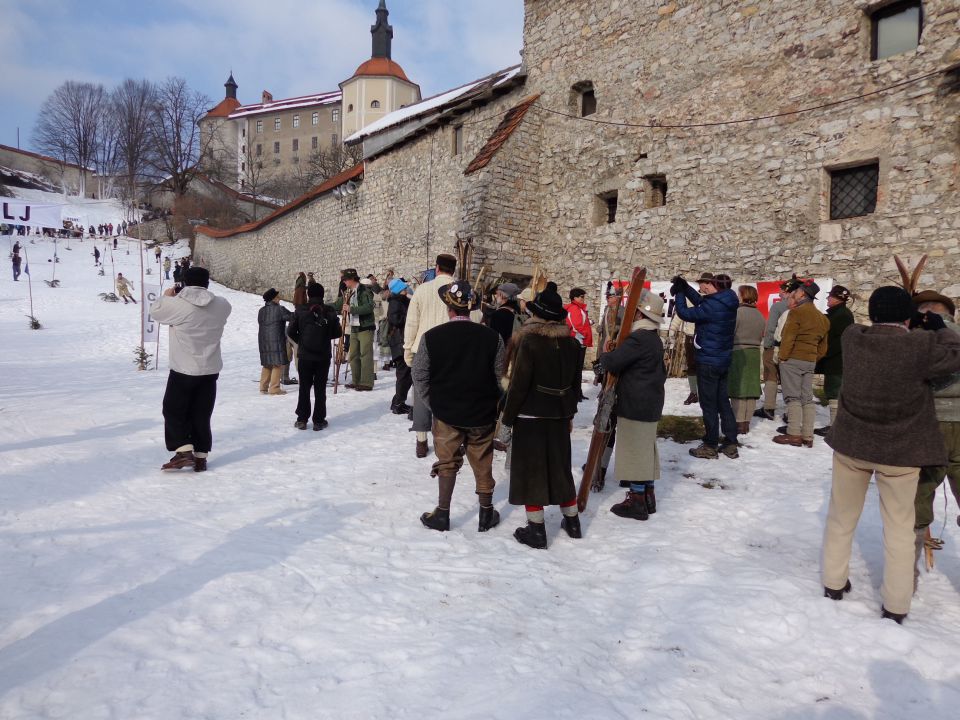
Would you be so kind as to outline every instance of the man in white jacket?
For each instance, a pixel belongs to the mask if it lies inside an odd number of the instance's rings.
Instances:
[[[170,287],[152,305],[150,311],[153,320],[169,326],[169,375],[163,402],[166,448],[176,453],[161,469],[170,470],[192,467],[196,473],[207,470],[207,458],[212,446],[211,418],[215,402],[217,380],[222,367],[220,343],[225,325],[232,308],[228,301],[209,292],[209,273],[205,268],[193,266],[183,272],[184,288],[179,292]]]
[[[434,279],[420,285],[415,292],[409,304],[404,330],[404,360],[409,367],[413,366],[414,356],[420,345],[422,336],[431,329],[449,320],[448,308],[439,296],[438,289],[453,282],[453,275],[456,269],[456,257],[446,254],[439,254],[436,259],[436,275]],[[429,408],[420,400],[414,387],[413,424],[412,428],[416,433],[416,457],[425,458],[428,453],[427,433],[432,430],[432,416]]]

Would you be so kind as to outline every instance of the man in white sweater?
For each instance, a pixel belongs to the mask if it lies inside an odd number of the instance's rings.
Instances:
[[[456,257],[446,254],[439,254],[436,259],[436,275],[434,279],[420,285],[414,294],[409,304],[404,331],[404,359],[409,367],[413,367],[414,357],[424,333],[449,320],[448,308],[440,298],[438,291],[440,287],[451,283],[456,269]],[[425,458],[428,453],[427,433],[432,430],[432,416],[428,407],[418,399],[416,388],[414,388],[413,423],[412,429],[416,432],[416,457]]]
[[[193,266],[184,271],[184,286],[179,293],[170,287],[150,307],[151,318],[169,327],[169,375],[163,402],[166,447],[176,454],[161,468],[166,471],[192,467],[196,473],[207,470],[207,456],[212,446],[211,418],[215,402],[217,380],[222,367],[220,343],[225,325],[232,308],[227,300],[208,292],[209,274],[205,268]]]

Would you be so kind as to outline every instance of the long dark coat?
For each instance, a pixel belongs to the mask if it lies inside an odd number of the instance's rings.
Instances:
[[[405,295],[395,295],[391,294],[388,304],[387,316],[388,328],[388,342],[391,353],[391,359],[403,358],[404,330],[410,299]]]
[[[661,419],[665,396],[664,388],[666,379],[663,344],[656,330],[640,329],[632,332],[620,347],[601,356],[600,365],[606,371],[611,371],[617,375],[615,412],[617,416],[640,422],[656,422]]]
[[[271,301],[266,303],[260,310],[258,316],[259,329],[258,338],[261,366],[266,367],[286,365],[289,361],[286,350],[286,339],[285,324],[293,318],[293,313],[285,307]]]
[[[841,375],[843,370],[841,336],[845,330],[855,322],[853,315],[845,303],[827,309],[826,313],[829,323],[826,354],[817,362],[815,372],[827,375]]]
[[[576,412],[581,383],[580,345],[571,335],[565,322],[547,322],[533,317],[514,336],[515,352],[510,383],[504,402],[502,423],[513,428],[509,502],[519,505],[550,505],[565,504],[577,498],[571,468],[570,421]]]

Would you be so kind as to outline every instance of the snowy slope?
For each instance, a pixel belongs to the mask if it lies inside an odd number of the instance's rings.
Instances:
[[[64,220],[70,219],[79,222],[86,228],[99,225],[112,223],[115,225],[124,220],[129,220],[133,217],[139,217],[139,211],[132,211],[116,199],[95,200],[25,188],[11,187],[10,191],[18,198],[38,203],[63,204],[62,216]]]
[[[812,451],[772,445],[773,422],[754,427],[739,460],[693,461],[685,446],[663,441],[658,513],[645,524],[621,519],[607,512],[621,492],[611,487],[590,499],[581,542],[561,533],[557,508],[548,509],[549,551],[520,547],[510,535],[523,520],[522,509],[508,506],[502,454],[495,464],[501,527],[478,535],[471,475],[465,470],[455,493],[451,533],[422,529],[417,517],[437,502],[428,460],[416,460],[406,419],[387,413],[393,376],[382,372],[374,393],[331,395],[327,432],[293,430],[295,396],[259,396],[255,315],[261,298],[216,287],[235,307],[227,331],[208,473],[160,473],[165,458],[160,406],[166,375],[166,335],[162,339],[160,371],[137,372],[131,361],[139,330],[139,307],[102,303],[96,293],[111,290],[110,278],[95,274],[89,240],[60,251],[59,290],[40,282],[52,269],[48,242],[28,243],[39,332],[27,329],[27,284],[0,275],[0,692],[0,718],[149,719],[646,718],[830,719],[955,717],[959,706],[960,566],[953,506],[937,568],[924,578],[906,626],[878,619],[882,557],[876,492],[871,489],[851,561],[854,591],[841,604],[822,599],[817,560],[829,488],[830,453],[820,441]],[[593,402],[576,419],[573,460],[578,468],[586,452]],[[121,245],[113,262],[140,287],[138,250]],[[680,407],[686,383],[670,381],[669,407]]]

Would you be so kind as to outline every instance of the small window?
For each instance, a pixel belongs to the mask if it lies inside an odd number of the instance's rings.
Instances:
[[[259,157],[262,155],[262,144],[257,144],[256,147],[256,156]]]
[[[311,122],[313,126],[317,126],[319,123],[319,113],[317,112],[313,112],[311,118]]]
[[[245,171],[246,167],[246,166],[245,162],[242,162],[241,165],[241,171]]]
[[[347,110],[348,113],[352,112],[354,108],[353,104],[349,104]]]
[[[293,128],[299,128],[300,124],[300,118],[298,114],[293,115]]]
[[[246,127],[242,128],[242,137],[245,138],[246,136]]]
[[[597,103],[594,89],[584,90],[581,96],[581,116],[586,117],[596,113],[597,109]]]
[[[331,145],[335,147],[338,143],[339,138],[337,134],[332,134],[331,137]]]
[[[318,148],[318,137],[314,135],[311,139],[311,148],[315,150]]]
[[[337,123],[340,121],[340,111],[337,107],[331,111],[331,116],[332,122]]]
[[[597,197],[598,203],[596,221],[596,225],[611,224],[616,222],[617,211],[618,207],[618,190],[613,190],[608,192],[600,193]]]
[[[923,19],[922,0],[905,0],[884,6],[871,14],[872,36],[871,60],[877,60],[915,49],[920,43]]]
[[[274,143],[274,147],[273,151],[275,155],[280,153],[280,142],[278,141]]]
[[[646,177],[646,191],[645,204],[647,208],[661,207],[666,205],[668,184],[665,175],[652,175]]]
[[[263,131],[263,121],[261,120],[257,120],[256,123],[256,132],[258,133],[262,133]]]
[[[292,142],[292,150],[296,153],[299,149],[299,140],[297,139],[293,139]]]
[[[281,128],[281,119],[279,118],[275,118],[274,123],[274,127],[275,131],[279,131]]]
[[[241,189],[245,189],[245,180],[243,179],[241,179],[240,184]]]
[[[454,156],[458,156],[462,154],[463,150],[463,125],[458,125],[453,128],[453,146],[452,150]]]
[[[242,153],[244,153],[246,152],[246,148],[245,144],[243,144],[241,150]]]
[[[876,208],[879,177],[879,164],[875,162],[869,164],[830,171],[830,220],[862,216],[873,213]]]
[[[380,107],[380,102],[377,100],[373,100],[371,103],[370,107],[373,109],[379,109]]]

